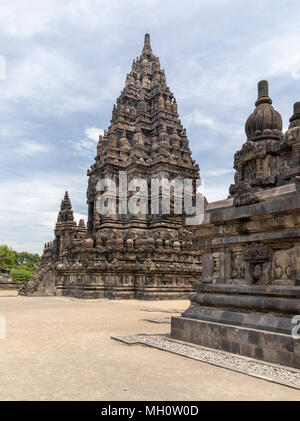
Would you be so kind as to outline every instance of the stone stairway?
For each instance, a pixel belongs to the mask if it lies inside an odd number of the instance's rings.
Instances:
[[[37,290],[44,278],[44,275],[50,270],[52,266],[50,262],[48,264],[41,266],[33,275],[28,283],[22,285],[22,286],[19,290],[19,295],[23,295],[25,296],[29,295],[33,295]]]

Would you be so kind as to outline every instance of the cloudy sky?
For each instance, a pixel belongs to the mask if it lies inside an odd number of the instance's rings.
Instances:
[[[226,198],[233,178],[233,154],[245,142],[244,122],[253,109],[256,96],[256,83],[262,79],[268,79],[274,106],[282,115],[285,129],[292,111],[293,103],[300,100],[300,1],[255,0],[248,2],[237,0],[13,0],[7,2],[0,0],[0,144],[0,241],[20,251],[42,252],[43,243],[52,239],[58,209],[65,190],[69,190],[76,218],[86,217],[86,170],[94,160],[98,134],[109,125],[113,104],[122,89],[133,59],[140,54],[143,44],[144,33],[149,32],[154,53],[160,57],[161,65],[166,71],[167,81],[177,100],[182,123],[186,128],[194,158],[199,163],[208,201]]]

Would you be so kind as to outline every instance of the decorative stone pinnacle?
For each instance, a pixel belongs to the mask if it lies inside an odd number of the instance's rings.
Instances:
[[[257,106],[264,103],[272,104],[272,101],[270,97],[269,98],[268,81],[266,80],[260,80],[262,81],[258,82],[258,98],[255,104]]]
[[[145,39],[144,44],[145,46],[148,45],[150,46],[150,34],[148,33],[145,34]]]
[[[258,98],[255,104],[256,108],[253,112],[248,118],[245,125],[245,129],[247,137],[247,140],[255,141],[257,140],[272,139],[279,140],[283,138],[282,127],[282,119],[280,113],[271,106],[272,102],[271,98],[268,95],[268,82],[265,80],[263,80],[258,83]]]
[[[289,120],[290,122],[291,123],[296,120],[297,120],[297,126],[299,126],[300,114],[300,102],[296,102],[294,105],[293,112],[294,112],[292,116]],[[295,126],[295,124],[294,122],[292,126]]]
[[[296,102],[294,105],[294,114],[300,114],[300,102]]]
[[[272,104],[272,101],[270,97],[269,96],[269,85],[267,80],[261,80],[257,85],[258,96],[257,100],[255,104],[257,106],[261,104]]]
[[[258,97],[267,96],[268,96],[268,82],[267,80],[263,80],[259,82],[258,83]]]
[[[85,228],[85,223],[83,219],[80,219],[79,223],[79,227],[84,228]]]
[[[58,216],[57,222],[72,222],[74,221],[72,207],[70,199],[67,191],[66,190],[64,197],[63,201],[62,199],[60,210]]]

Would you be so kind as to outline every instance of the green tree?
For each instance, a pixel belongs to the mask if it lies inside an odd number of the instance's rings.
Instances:
[[[34,268],[34,266],[39,265],[40,265],[41,261],[41,257],[37,254],[33,254],[26,252],[16,252],[15,264],[17,265],[21,265],[25,266],[29,268]]]
[[[16,255],[15,251],[14,251],[6,245],[0,245],[0,265],[4,266],[5,267],[10,267],[14,265],[15,261]]]
[[[41,265],[41,257],[37,254],[33,254],[26,252],[17,252],[10,248],[6,245],[0,245],[0,265],[10,269],[13,277],[14,281],[29,281],[35,270],[35,266]]]

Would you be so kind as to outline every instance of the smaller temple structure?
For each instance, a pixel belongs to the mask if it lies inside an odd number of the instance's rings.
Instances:
[[[14,282],[9,269],[5,268],[2,266],[0,266],[0,289],[9,289],[16,288],[16,284]]]
[[[268,81],[261,81],[258,85],[258,97],[255,110],[247,120],[245,128],[247,139],[240,150],[235,154],[234,167],[236,171],[235,182],[230,188],[229,199],[207,204],[204,222],[193,231],[193,245],[202,255],[202,277],[198,285],[196,293],[191,296],[191,305],[181,316],[172,318],[171,331],[172,338],[296,368],[300,368],[300,331],[298,327],[300,310],[300,102],[295,104],[289,127],[286,133],[282,133],[282,120],[280,114],[273,108],[268,92]]]

